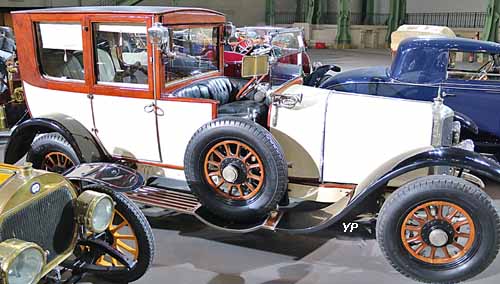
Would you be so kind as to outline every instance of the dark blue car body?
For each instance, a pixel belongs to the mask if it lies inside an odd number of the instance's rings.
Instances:
[[[401,42],[391,67],[377,67],[357,69],[339,73],[323,83],[320,87],[335,90],[406,99],[426,101],[432,101],[437,95],[440,86],[446,94],[445,103],[455,111],[464,114],[472,119],[477,125],[479,129],[479,135],[473,135],[477,146],[482,147],[485,152],[494,153],[499,153],[500,138],[500,80],[472,80],[451,78],[447,76],[450,51],[473,52],[499,55],[500,51],[500,44],[461,38],[453,38],[430,37],[426,38],[411,38]]]

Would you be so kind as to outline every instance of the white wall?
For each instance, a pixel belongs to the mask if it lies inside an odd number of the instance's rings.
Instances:
[[[417,13],[450,12],[485,12],[486,10],[488,0],[407,0],[407,13]],[[390,0],[376,0],[375,7],[376,13],[388,13],[390,5]]]

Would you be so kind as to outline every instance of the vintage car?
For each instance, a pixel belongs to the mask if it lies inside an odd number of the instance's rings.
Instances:
[[[469,130],[464,132],[466,138],[474,139],[478,151],[495,155],[500,160],[500,117],[498,96],[500,84],[500,44],[496,43],[460,38],[430,37],[417,37],[403,41],[400,45],[395,59],[390,67],[373,67],[357,69],[337,74],[322,83],[320,87],[326,89],[405,99],[425,101],[432,101],[441,88],[446,94],[446,105],[450,107],[468,120]]]
[[[309,233],[342,223],[347,227],[361,215],[377,219],[377,238],[384,254],[393,266],[404,275],[420,281],[445,283],[465,280],[483,271],[495,258],[499,248],[500,220],[490,198],[482,189],[484,178],[500,181],[500,164],[475,152],[471,141],[460,141],[460,122],[453,122],[454,112],[443,104],[443,98],[437,95],[433,103],[346,93],[304,86],[300,76],[279,85],[273,85],[271,65],[280,63],[266,55],[243,57],[241,77],[252,79],[242,86],[223,76],[225,20],[224,14],[205,9],[173,7],[70,7],[14,12],[13,19],[18,41],[19,61],[26,97],[32,117],[15,128],[5,151],[5,161],[14,162],[25,156],[35,167],[55,171],[83,163],[109,161],[136,167],[146,178],[146,185],[126,195],[143,206],[193,215],[205,224],[230,232],[248,232],[265,229],[295,233]],[[206,64],[207,57],[190,55],[179,43],[189,46],[189,37],[180,37],[179,33],[192,29],[211,37],[205,45],[211,48],[210,64]],[[198,65],[182,64],[197,59]],[[264,76],[272,77],[268,82],[260,80]]]
[[[237,78],[241,78],[241,64],[244,56],[249,55],[259,55],[268,54],[276,58],[278,62],[283,63],[274,65],[276,69],[275,74],[274,78],[278,78],[276,72],[280,72],[279,68],[288,65],[294,65],[298,67],[296,72],[302,72],[306,74],[312,73],[312,63],[310,58],[306,51],[306,46],[303,35],[303,30],[298,28],[285,28],[265,26],[260,26],[256,27],[244,27],[235,29],[234,33],[225,46],[224,57],[224,72],[226,76]],[[290,79],[288,73],[284,80]]]
[[[23,99],[20,76],[17,66],[16,49],[15,41],[12,30],[12,28],[0,26],[0,136],[6,136],[1,134],[3,132],[7,132],[10,128],[28,118],[28,113]]]
[[[1,284],[35,284],[42,280],[46,283],[78,283],[86,273],[92,273],[113,282],[133,281],[142,276],[150,265],[153,254],[153,238],[151,229],[144,216],[134,203],[124,196],[120,191],[134,190],[143,184],[143,177],[136,172],[120,165],[102,163],[90,164],[82,164],[69,170],[64,176],[54,173],[33,169],[30,163],[19,166],[0,164],[0,261]]]

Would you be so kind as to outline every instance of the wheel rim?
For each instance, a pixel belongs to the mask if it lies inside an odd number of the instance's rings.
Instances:
[[[135,261],[138,259],[139,251],[138,241],[136,235],[127,219],[119,212],[115,208],[113,215],[113,220],[107,231],[108,235],[113,242],[112,247],[118,250],[130,259]],[[106,254],[99,257],[96,262],[97,265],[105,266],[120,267],[124,267],[124,265],[119,262],[114,258]]]
[[[252,148],[243,142],[232,140],[226,140],[218,143],[207,152],[204,163],[204,175],[211,188],[218,194],[230,200],[248,200],[254,197],[262,188],[264,181],[264,166],[260,157]]]
[[[402,225],[401,232],[401,240],[406,250],[414,257],[424,262],[432,264],[449,264],[463,257],[470,251],[475,239],[475,226],[471,217],[464,209],[457,205],[449,202],[439,201],[432,201],[423,204],[412,210],[406,217]]]
[[[42,162],[42,164],[41,168],[44,170],[52,172],[61,173],[65,171],[65,170],[74,166],[74,162],[65,154],[64,153],[55,151],[56,152],[51,152],[46,155],[45,156]]]

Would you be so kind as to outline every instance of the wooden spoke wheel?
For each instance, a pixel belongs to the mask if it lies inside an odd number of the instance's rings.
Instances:
[[[473,220],[470,216],[464,209],[457,205],[449,202],[439,201],[432,201],[423,204],[415,208],[408,214],[403,222],[401,232],[401,239],[406,250],[414,257],[424,262],[432,264],[446,264],[451,263],[465,255],[471,248],[474,242],[475,236],[475,228]]]
[[[500,248],[500,219],[490,197],[479,187],[458,177],[443,175],[432,175],[418,178],[402,186],[391,194],[384,203],[378,215],[376,232],[379,245],[382,252],[392,266],[404,275],[418,281],[428,283],[456,283],[464,281],[482,272],[493,262]]]
[[[115,209],[113,216],[113,220],[109,227],[107,231],[108,237],[112,242],[112,247],[118,250],[130,259],[136,261],[137,261],[139,254],[139,247],[138,240],[128,220],[119,212]],[[124,265],[120,263],[114,258],[108,255],[102,255],[97,259],[96,264],[102,266],[123,267]]]
[[[47,154],[46,154],[42,161],[42,166],[40,167],[44,170],[57,173],[63,173],[65,170],[70,168],[74,166],[74,163],[70,157],[64,153],[56,151],[54,151]]]
[[[254,197],[262,189],[265,176],[264,166],[262,161],[258,154],[247,144],[236,140],[228,140],[217,143],[209,150],[205,158],[204,167],[204,172],[205,178],[213,190],[220,195],[231,200],[248,200]]]

